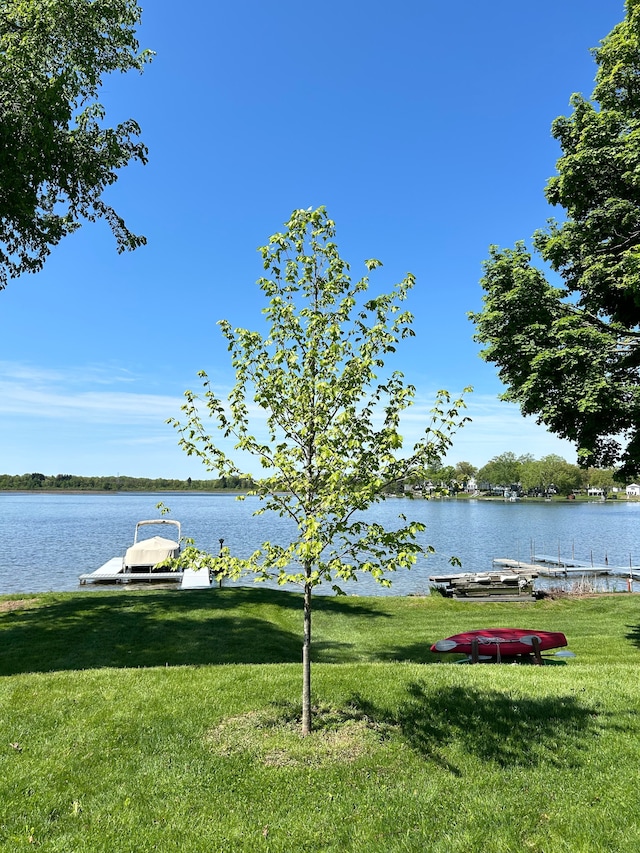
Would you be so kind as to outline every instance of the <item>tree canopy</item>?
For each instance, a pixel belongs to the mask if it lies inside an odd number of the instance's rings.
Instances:
[[[514,453],[509,451],[492,458],[478,472],[478,479],[481,481],[486,481],[494,485],[499,485],[503,487],[507,487],[520,482],[523,464],[533,459],[530,455],[524,455],[517,457]]]
[[[400,515],[396,529],[386,530],[363,512],[383,498],[389,486],[424,474],[430,464],[445,455],[456,429],[466,420],[459,412],[463,401],[450,402],[448,393],[441,391],[431,420],[419,442],[403,451],[400,420],[403,411],[412,405],[415,389],[396,371],[379,379],[387,357],[393,354],[401,340],[412,335],[412,315],[402,307],[415,281],[411,273],[389,293],[367,297],[368,277],[352,282],[349,265],[340,257],[334,238],[335,226],[323,208],[294,211],[283,233],[276,233],[261,250],[266,275],[258,282],[268,302],[264,311],[268,328],[265,334],[234,327],[226,320],[220,324],[227,341],[237,381],[226,402],[218,397],[203,371],[204,397],[186,391],[184,422],[173,421],[185,452],[199,456],[208,468],[227,476],[241,473],[230,455],[222,451],[206,430],[200,414],[202,406],[218,427],[219,435],[234,438],[236,449],[255,455],[266,473],[253,489],[262,501],[258,514],[269,510],[293,521],[295,532],[290,540],[267,542],[246,560],[225,556],[228,573],[253,572],[258,579],[276,578],[279,583],[297,583],[304,591],[302,727],[304,734],[311,728],[310,680],[311,596],[318,585],[327,581],[339,592],[341,582],[357,580],[359,572],[368,573],[383,585],[390,585],[388,574],[411,566],[425,547],[416,539],[425,526]],[[265,423],[255,422],[250,399],[264,415]],[[370,272],[381,263],[373,259],[364,262]]]
[[[103,126],[105,111],[97,98],[103,75],[114,71],[142,70],[153,54],[149,51],[140,51],[134,31],[142,13],[135,0],[3,0],[0,13],[0,290],[9,278],[41,269],[53,246],[80,226],[81,220],[106,219],[116,239],[118,252],[135,248],[147,241],[129,231],[123,219],[102,198],[103,191],[117,180],[117,171],[132,161],[147,162],[147,148],[137,139],[141,129],[132,118],[111,128]]]
[[[491,247],[481,284],[486,292],[482,311],[470,315],[476,326],[476,340],[485,345],[482,356],[497,366],[499,376],[507,388],[502,399],[518,402],[524,415],[534,415],[555,433],[575,443],[580,463],[586,466],[620,466],[621,473],[633,477],[640,469],[640,0],[626,0],[626,16],[593,52],[598,68],[591,102],[576,93],[571,97],[572,115],[555,119],[551,130],[563,150],[555,174],[548,182],[545,195],[551,204],[565,209],[563,222],[551,221],[533,236],[534,249],[558,279],[552,285],[542,270],[531,265],[531,254],[520,241],[512,250]]]
[[[589,485],[587,474],[577,466],[569,463],[561,457],[555,454],[549,454],[539,460],[529,459],[522,464],[520,480],[520,485],[524,491],[536,491],[545,494],[553,489],[560,494],[569,495]]]
[[[0,490],[103,491],[147,492],[152,491],[212,491],[225,490],[234,491],[250,489],[252,482],[250,477],[234,477],[219,479],[197,480],[190,478],[186,479],[134,477],[120,474],[108,476],[83,476],[68,474],[47,475],[36,472],[19,475],[0,474]]]

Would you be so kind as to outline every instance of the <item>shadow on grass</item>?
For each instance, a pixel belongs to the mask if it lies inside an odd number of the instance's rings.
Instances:
[[[457,775],[461,773],[455,763],[455,755],[461,751],[483,761],[496,763],[501,767],[549,765],[558,768],[579,766],[590,737],[595,737],[597,711],[569,695],[537,698],[517,698],[512,695],[457,686],[436,689],[425,683],[415,681],[407,684],[407,697],[396,712],[391,714],[375,707],[358,695],[352,699],[353,706],[377,722],[399,728],[404,739],[414,751]]]
[[[409,661],[415,663],[434,663],[442,661],[442,654],[436,654],[430,651],[431,641],[425,640],[419,642],[401,646],[389,647],[378,652],[377,656],[379,660],[387,662],[404,661]]]
[[[636,648],[640,648],[640,625],[627,625],[628,632],[626,635],[626,639],[630,641]]]
[[[45,595],[40,605],[8,611],[0,619],[0,675],[109,667],[141,667],[243,663],[247,664],[301,662],[302,600],[300,595],[263,588],[235,588],[223,590],[90,593],[69,596]],[[382,616],[364,605],[327,597],[317,597],[316,608],[355,616]]]

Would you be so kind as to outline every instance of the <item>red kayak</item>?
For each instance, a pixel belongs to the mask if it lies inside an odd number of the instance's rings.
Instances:
[[[530,655],[536,651],[540,652],[567,646],[566,636],[560,632],[554,632],[509,628],[490,628],[464,632],[439,641],[431,646],[431,652],[447,652],[471,655],[475,648],[480,656],[495,658],[514,657],[520,655]]]

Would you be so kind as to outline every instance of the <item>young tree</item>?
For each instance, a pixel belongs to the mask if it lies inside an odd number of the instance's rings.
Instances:
[[[115,71],[142,70],[153,54],[149,51],[139,52],[134,30],[142,13],[135,0],[4,0],[0,14],[0,234],[0,289],[6,286],[7,278],[40,270],[51,250],[64,236],[79,228],[81,219],[105,218],[114,234],[119,252],[135,248],[147,241],[129,231],[121,217],[101,199],[103,191],[117,180],[117,171],[134,159],[146,163],[148,149],[136,139],[141,129],[132,119],[111,128],[103,127],[105,111],[97,100],[102,75]]]
[[[467,419],[459,414],[463,401],[450,402],[449,394],[440,391],[432,421],[421,440],[404,455],[399,417],[412,403],[415,391],[397,371],[380,380],[385,357],[394,352],[399,341],[411,335],[412,315],[401,307],[415,279],[410,274],[388,294],[367,298],[368,278],[352,283],[348,265],[340,256],[334,240],[335,227],[323,208],[294,211],[283,233],[275,234],[261,250],[266,276],[258,282],[268,302],[264,312],[269,328],[265,335],[222,323],[237,381],[224,405],[203,371],[204,397],[187,390],[184,422],[171,420],[180,433],[179,443],[188,454],[200,456],[207,468],[227,477],[241,473],[233,460],[218,447],[205,428],[199,411],[202,405],[223,436],[235,438],[235,448],[255,455],[265,472],[253,491],[262,501],[258,514],[269,510],[293,520],[297,531],[291,542],[266,542],[246,561],[225,556],[226,572],[234,576],[249,570],[259,579],[275,578],[280,584],[294,582],[303,588],[303,665],[302,730],[305,735],[311,730],[311,627],[312,593],[320,583],[329,582],[337,592],[341,582],[357,579],[357,572],[368,572],[382,585],[390,585],[388,573],[411,566],[424,548],[416,539],[425,526],[400,515],[397,529],[386,530],[363,514],[372,504],[384,498],[384,490],[392,484],[423,474],[429,464],[446,453],[456,429]],[[250,397],[265,414],[267,439],[262,440],[250,433]],[[364,262],[369,272],[381,264],[376,259]]]
[[[594,53],[598,68],[592,103],[577,95],[572,96],[573,115],[556,119],[551,130],[563,149],[555,174],[546,185],[548,202],[563,208],[567,216],[561,224],[553,221],[533,237],[536,251],[560,278],[561,286],[552,286],[541,271],[531,265],[531,256],[520,242],[511,251],[492,247],[481,284],[486,292],[483,311],[470,315],[477,328],[476,339],[484,345],[483,358],[497,365],[500,377],[507,387],[503,399],[518,402],[524,414],[532,414],[557,434],[575,443],[581,465],[607,467],[620,463],[622,472],[631,475],[640,471],[640,179],[640,0],[626,0],[626,19],[615,27]]]

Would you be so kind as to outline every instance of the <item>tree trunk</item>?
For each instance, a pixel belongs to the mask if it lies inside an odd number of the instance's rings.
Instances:
[[[311,602],[312,588],[311,584],[306,583],[304,589],[304,618],[303,641],[303,654],[302,658],[303,670],[302,711],[302,735],[305,736],[311,732],[312,726],[311,703],[311,662],[310,658],[311,642]]]

